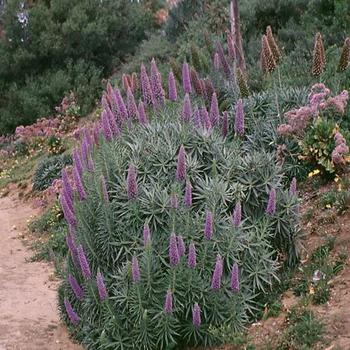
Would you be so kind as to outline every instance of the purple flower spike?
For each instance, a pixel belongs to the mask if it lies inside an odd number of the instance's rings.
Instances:
[[[193,269],[195,268],[197,263],[196,262],[196,249],[194,243],[192,243],[189,245],[188,260],[187,264],[189,268]]]
[[[186,122],[188,122],[191,120],[192,114],[192,108],[190,98],[188,93],[186,93],[184,99],[183,103],[182,116],[182,120]]]
[[[69,196],[69,195],[65,188],[62,188],[61,195],[62,196],[70,211],[74,214],[73,198]]]
[[[240,288],[239,275],[239,269],[237,263],[234,263],[232,267],[231,274],[231,278],[230,287],[233,292],[239,292]]]
[[[164,308],[164,312],[167,314],[172,314],[173,310],[173,298],[171,290],[169,289],[167,292],[165,300]]]
[[[143,100],[145,104],[149,106],[152,105],[153,105],[154,101],[153,95],[149,78],[145,67],[143,63],[141,66],[141,70],[140,77],[142,94]]]
[[[182,182],[185,180],[186,176],[186,153],[183,145],[181,145],[178,155],[177,166],[176,175],[176,179],[178,182]]]
[[[82,288],[80,286],[75,277],[71,274],[69,274],[68,277],[68,281],[71,287],[71,288],[75,295],[78,300],[82,301],[84,298],[84,292]]]
[[[81,269],[82,274],[85,280],[90,280],[92,276],[91,273],[90,267],[87,259],[83,248],[80,244],[77,248],[78,257]]]
[[[228,127],[229,129],[228,120],[228,112],[224,111],[226,112],[223,112],[223,116],[222,129],[222,135],[225,139],[228,133]]]
[[[176,83],[173,71],[171,70],[169,74],[168,81],[169,99],[170,101],[175,102],[177,99],[177,92]]]
[[[106,111],[104,110],[102,113],[101,117],[102,127],[103,133],[107,141],[111,141],[112,139],[112,132],[110,124],[108,115]]]
[[[165,96],[164,91],[162,85],[162,78],[155,61],[153,57],[151,64],[151,76],[150,83],[151,81],[151,86],[154,98],[154,101],[156,105],[163,105],[165,101]]]
[[[207,240],[209,240],[212,238],[213,234],[213,214],[211,211],[207,211],[206,216],[204,231],[204,235]]]
[[[137,257],[134,255],[132,259],[132,279],[134,283],[136,283],[140,282],[141,278],[140,268],[139,267],[139,263]]]
[[[232,73],[231,68],[228,62],[226,57],[222,46],[220,42],[217,42],[216,48],[220,61],[221,65],[226,76],[226,78],[231,79],[232,77]]]
[[[214,126],[218,123],[219,119],[219,109],[217,97],[216,93],[214,92],[212,96],[209,117],[211,121],[211,124]]]
[[[75,263],[79,262],[78,259],[78,253],[76,245],[72,234],[67,234],[66,239],[66,243],[68,248]]]
[[[138,112],[139,120],[140,124],[144,124],[142,125],[148,124],[148,118],[145,111],[144,104],[141,100],[138,107]]]
[[[193,115],[193,121],[196,128],[200,128],[202,126],[201,115],[200,110],[198,109],[196,109]]]
[[[68,178],[67,172],[64,168],[62,171],[62,177],[63,187],[65,192],[72,202],[73,198],[73,189]]]
[[[93,130],[93,137],[95,145],[98,145],[100,140],[99,141],[100,137],[101,131],[99,123],[95,123]]]
[[[87,169],[89,172],[93,172],[95,169],[94,161],[93,160],[91,154],[89,154],[87,158]]]
[[[186,247],[182,236],[180,235],[178,235],[177,238],[178,248],[179,256],[180,258],[185,255],[186,249]]]
[[[290,185],[289,193],[292,197],[293,196],[297,194],[297,181],[295,177],[293,177],[293,178]]]
[[[173,266],[175,266],[179,264],[180,259],[177,242],[177,238],[175,233],[172,233],[170,237],[169,250],[169,254],[170,264]]]
[[[189,180],[188,182],[187,180],[186,185],[184,200],[184,205],[187,207],[191,207],[192,203],[192,186]]]
[[[83,168],[81,160],[79,153],[77,149],[74,149],[73,151],[73,155],[72,155],[74,163],[74,166],[78,171],[81,176],[83,172]]]
[[[104,110],[107,110],[105,109],[110,108],[110,105],[109,104],[106,96],[105,93],[104,93],[101,100],[101,104]]]
[[[233,224],[235,227],[239,227],[241,223],[241,215],[242,217],[241,210],[241,203],[239,202],[237,202],[233,213]]]
[[[244,134],[244,108],[242,99],[239,99],[236,105],[235,126],[234,124],[234,127],[235,133],[240,136],[243,136]]]
[[[147,222],[146,224],[145,222],[143,230],[143,235],[144,245],[145,247],[149,244],[151,243],[151,235],[150,228]]]
[[[75,184],[79,197],[79,198],[81,201],[86,199],[87,198],[86,194],[82,181],[81,177],[77,168],[75,166],[73,169],[73,176]]]
[[[64,303],[67,314],[70,320],[73,325],[77,325],[79,322],[79,318],[75,311],[73,309],[71,304],[68,299],[68,298],[65,297],[64,299]]]
[[[204,108],[201,108],[200,113],[202,122],[202,126],[203,124],[205,130],[209,131],[212,127],[209,115],[207,110],[206,107],[202,107]]]
[[[170,200],[170,204],[171,208],[176,209],[178,208],[178,199],[176,194],[174,192],[171,196]]]
[[[97,286],[100,299],[102,301],[106,300],[108,296],[107,291],[104,280],[103,276],[100,271],[98,271],[96,277]]]
[[[223,263],[222,259],[220,255],[218,255],[217,258],[216,262],[215,267],[212,278],[211,287],[212,289],[217,290],[221,288],[221,280],[223,272]]]
[[[65,197],[61,194],[60,197],[60,202],[61,206],[64,216],[65,219],[69,225],[74,227],[75,228],[77,224],[76,221],[75,215],[74,214],[71,210],[69,206],[66,201]]]
[[[128,198],[129,200],[133,200],[137,198],[138,196],[138,190],[137,177],[136,170],[134,166],[135,165],[130,164],[128,171],[127,180],[127,192]]]
[[[268,204],[266,209],[266,213],[270,216],[272,216],[275,214],[276,210],[276,189],[274,188],[273,187],[270,191],[269,195]]]
[[[127,91],[127,106],[128,114],[129,118],[133,119],[137,119],[138,117],[138,111],[134,96],[130,88]]]
[[[192,322],[194,327],[199,328],[201,324],[201,310],[198,304],[199,303],[195,303],[192,309]]]
[[[88,157],[90,153],[90,149],[88,144],[86,138],[84,137],[81,144],[81,152],[83,164],[85,164],[86,165]]]
[[[111,131],[114,136],[118,137],[121,133],[120,129],[119,128],[117,123],[115,114],[114,114],[110,108],[109,107],[106,111],[108,118]]]
[[[190,71],[189,66],[187,62],[186,61],[183,65],[182,70],[182,74],[183,88],[184,92],[190,94],[192,91],[191,80],[190,75]]]
[[[103,197],[105,202],[108,203],[109,201],[109,196],[108,192],[107,185],[105,178],[102,174],[101,177],[101,184]]]
[[[115,94],[117,105],[118,117],[120,118],[121,122],[125,122],[128,118],[128,114],[127,109],[126,107],[120,91],[121,90],[117,89],[115,90]]]

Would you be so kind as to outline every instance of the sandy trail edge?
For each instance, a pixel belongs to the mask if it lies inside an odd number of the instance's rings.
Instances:
[[[20,237],[26,229],[27,221],[31,215],[37,214],[37,210],[32,209],[28,204],[22,202],[14,196],[0,198],[0,350],[78,350],[82,348],[71,342],[64,327],[60,322],[57,307],[57,293],[58,281],[49,281],[49,276],[53,274],[53,267],[47,263],[27,262],[32,254],[21,242]]]

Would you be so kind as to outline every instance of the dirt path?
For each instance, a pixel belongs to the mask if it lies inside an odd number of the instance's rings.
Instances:
[[[72,343],[69,339],[64,327],[60,323],[57,308],[56,293],[58,282],[49,280],[53,275],[53,267],[46,263],[26,262],[33,255],[21,242],[20,237],[26,229],[27,220],[31,215],[35,215],[37,211],[13,197],[0,198],[0,350],[78,350],[82,348]]]

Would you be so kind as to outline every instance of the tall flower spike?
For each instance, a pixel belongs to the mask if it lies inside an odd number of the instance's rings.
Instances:
[[[164,308],[164,312],[167,314],[172,314],[173,310],[173,298],[171,290],[169,289],[167,292],[165,300]]]
[[[208,131],[211,130],[212,126],[207,109],[205,108],[207,107],[204,107],[200,109],[200,113],[203,127],[204,127],[204,129]]]
[[[138,196],[138,190],[137,177],[136,170],[134,166],[131,163],[128,169],[127,182],[127,192],[128,198],[129,200],[133,200],[137,198]]]
[[[202,88],[199,77],[197,71],[193,68],[190,69],[191,82],[194,89],[194,90],[198,96],[201,96],[203,93]]]
[[[196,251],[195,244],[192,242],[189,246],[188,257],[188,261],[187,263],[188,267],[192,269],[196,267]]]
[[[182,236],[180,235],[178,235],[177,238],[178,247],[179,257],[180,257],[184,256],[186,251],[186,247]]]
[[[190,75],[190,71],[189,66],[187,62],[185,62],[183,63],[182,72],[182,76],[183,88],[184,92],[190,94],[192,91],[191,80]]]
[[[266,209],[266,213],[271,216],[272,216],[275,214],[276,210],[276,189],[274,188],[273,187],[270,191],[269,195],[268,204]]]
[[[71,226],[75,228],[76,226],[77,225],[75,216],[71,209],[66,201],[65,197],[61,194],[60,197],[60,202],[64,217],[67,223]]]
[[[244,134],[244,107],[242,99],[241,99],[237,101],[236,107],[235,122],[234,129],[236,134],[240,136],[243,136]]]
[[[73,189],[71,185],[65,168],[62,171],[62,179],[63,187],[68,197],[72,200],[73,200]]]
[[[139,263],[137,257],[134,255],[132,259],[132,279],[134,283],[136,283],[140,282],[141,278],[140,268],[139,267]]]
[[[145,111],[144,103],[141,101],[139,102],[138,111],[139,123],[143,125],[148,124],[148,118]]]
[[[186,184],[186,186],[184,198],[184,205],[187,207],[191,207],[192,203],[192,186],[190,181],[187,181]]]
[[[73,156],[74,167],[76,168],[80,175],[82,175],[83,171],[83,168],[81,160],[79,153],[77,149],[74,149],[73,151],[72,158]]]
[[[249,95],[249,89],[245,75],[240,68],[237,68],[236,71],[236,82],[239,88],[240,94],[242,98],[250,96]]]
[[[170,70],[168,78],[168,88],[169,100],[173,102],[175,102],[177,99],[177,92],[176,83],[173,71],[171,70]]]
[[[121,90],[117,89],[115,91],[115,95],[117,104],[117,108],[118,116],[121,122],[125,122],[128,118],[128,114],[127,109],[126,107],[120,91]]]
[[[276,63],[277,65],[282,57],[281,52],[275,40],[274,35],[273,35],[271,26],[268,26],[266,29],[266,34],[268,43],[272,53],[274,59]]]
[[[78,324],[80,319],[79,318],[77,314],[74,310],[72,306],[67,297],[64,298],[64,303],[67,314],[70,320],[73,325],[77,325]]]
[[[212,238],[213,234],[213,214],[211,211],[207,211],[206,213],[206,217],[204,231],[204,235],[207,240],[209,240]]]
[[[170,198],[170,204],[171,208],[176,209],[178,208],[178,199],[176,193],[173,193]]]
[[[180,260],[180,259],[177,242],[177,238],[175,233],[173,232],[170,237],[169,248],[169,254],[170,264],[173,266],[177,266]]]
[[[219,110],[218,102],[216,93],[214,92],[212,95],[211,101],[211,105],[209,115],[211,122],[212,125],[214,126],[218,123],[220,115]]]
[[[230,287],[233,292],[239,292],[240,288],[239,275],[239,269],[237,263],[234,263],[231,270],[231,276]]]
[[[77,248],[78,257],[81,270],[83,276],[85,280],[90,280],[92,276],[91,273],[90,267],[87,259],[83,248],[80,244]]]
[[[290,184],[289,194],[292,196],[296,195],[297,193],[297,181],[295,177],[294,176]]]
[[[82,301],[84,298],[84,292],[82,288],[80,286],[78,282],[72,274],[69,274],[68,277],[68,281],[71,287],[74,294],[78,300]]]
[[[100,125],[97,121],[97,123],[95,122],[93,129],[93,138],[95,145],[99,145],[101,130]]]
[[[241,210],[241,203],[239,202],[237,202],[235,206],[235,208],[233,214],[233,224],[235,227],[239,227],[241,223],[241,215],[242,217]]]
[[[143,233],[143,238],[144,246],[148,246],[146,245],[150,244],[151,240],[151,235],[150,228],[148,223],[146,223],[144,224]]]
[[[81,177],[77,168],[78,167],[74,167],[73,170],[73,176],[75,184],[78,194],[79,198],[81,201],[86,199],[87,197],[83,184]]]
[[[104,110],[102,113],[101,117],[102,127],[103,133],[107,141],[111,141],[112,139],[112,132],[110,124],[108,115],[106,111]]]
[[[101,176],[101,185],[103,197],[104,200],[107,204],[109,201],[109,197],[107,185],[105,177],[102,174]]]
[[[224,112],[223,113],[222,129],[222,133],[221,131],[223,137],[225,138],[227,136],[228,132],[229,125],[228,124],[228,112],[226,111]]]
[[[66,243],[69,250],[73,259],[74,263],[79,263],[78,255],[78,251],[72,234],[67,234],[66,239]]]
[[[109,124],[111,131],[114,136],[118,136],[122,133],[121,132],[118,126],[115,114],[114,114],[110,108],[107,108],[106,110],[109,122]]]
[[[184,99],[182,113],[182,119],[184,122],[188,122],[191,120],[192,114],[192,108],[190,98],[188,93],[186,93]]]
[[[194,327],[199,328],[201,324],[201,310],[198,304],[199,303],[195,303],[192,309],[192,322]]]
[[[317,32],[315,37],[315,41],[313,54],[312,69],[312,74],[315,76],[319,76],[324,71],[326,62],[325,52],[322,38],[321,33]]]
[[[153,104],[154,102],[154,100],[150,82],[150,81],[145,67],[143,63],[141,66],[141,70],[140,77],[142,94],[143,100],[145,104],[149,106]]]
[[[231,79],[232,75],[232,72],[229,64],[227,60],[222,46],[220,42],[217,42],[216,45],[216,51],[218,54],[220,61],[222,67],[225,74],[226,78]]]
[[[108,102],[106,94],[104,93],[101,100],[101,104],[103,109],[106,110],[108,108],[110,108],[109,102]]]
[[[186,153],[183,145],[181,145],[178,155],[177,165],[176,176],[176,180],[179,182],[183,182],[186,178]]]
[[[216,52],[214,55],[213,63],[214,67],[215,70],[219,70],[220,68],[220,61],[219,54]]]
[[[128,114],[129,118],[133,119],[137,119],[138,115],[138,111],[134,96],[131,89],[129,88],[127,91],[127,106]]]
[[[154,102],[158,105],[163,105],[165,101],[165,96],[164,91],[162,85],[162,78],[157,66],[154,57],[151,62],[151,76],[150,83],[151,81],[151,86],[154,98]]]
[[[340,58],[338,66],[338,71],[341,72],[346,70],[349,65],[350,59],[350,37],[349,37],[345,39],[345,40]]]
[[[108,295],[104,280],[103,276],[100,271],[98,271],[96,277],[97,286],[99,295],[101,301],[103,301],[107,299]]]
[[[95,165],[92,157],[90,153],[87,158],[87,169],[89,172],[93,172],[95,169]]]
[[[273,71],[276,67],[276,63],[269,45],[268,40],[266,35],[263,35],[262,38],[261,57],[261,64],[263,73],[268,73]]]
[[[212,278],[211,287],[212,289],[217,290],[221,288],[221,280],[223,272],[223,263],[222,259],[220,255],[218,255],[217,258],[213,274]]]
[[[129,79],[127,75],[125,74],[123,74],[122,77],[122,81],[123,87],[125,92],[127,92],[127,91],[130,87]]]
[[[131,82],[130,86],[132,90],[133,94],[134,93],[139,89],[139,82],[138,77],[136,72],[133,72],[131,76]]]
[[[74,212],[73,199],[73,198],[69,196],[66,190],[64,189],[66,188],[62,188],[61,192],[61,196],[63,196],[63,198],[68,207],[70,211],[74,214],[75,210]]]

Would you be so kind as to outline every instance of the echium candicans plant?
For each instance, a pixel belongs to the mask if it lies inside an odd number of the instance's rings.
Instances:
[[[89,348],[136,348],[165,350],[171,347],[214,345],[224,341],[212,329],[224,327],[234,332],[241,330],[248,321],[261,299],[278,279],[279,267],[284,263],[295,264],[298,258],[297,247],[298,232],[296,195],[290,195],[289,189],[282,186],[285,182],[281,167],[276,164],[274,155],[262,150],[248,152],[245,143],[248,137],[233,137],[233,119],[226,114],[226,127],[222,126],[222,116],[217,117],[216,101],[211,112],[213,123],[203,101],[198,102],[192,94],[196,118],[192,117],[185,123],[180,119],[183,107],[182,101],[176,101],[156,109],[146,109],[150,117],[145,120],[143,101],[138,118],[131,119],[128,128],[121,129],[118,137],[100,137],[98,146],[94,144],[89,152],[94,164],[93,171],[78,167],[79,160],[75,156],[73,194],[71,198],[69,185],[65,185],[66,199],[62,201],[70,228],[67,243],[69,248],[66,276],[60,290],[60,302],[63,318],[81,341]],[[274,196],[268,191],[274,189]]]

